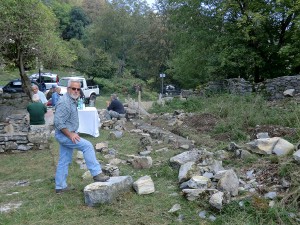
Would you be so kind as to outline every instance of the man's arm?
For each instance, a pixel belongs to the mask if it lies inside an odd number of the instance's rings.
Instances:
[[[114,110],[115,105],[114,102],[115,101],[111,101],[107,108],[107,110]]]

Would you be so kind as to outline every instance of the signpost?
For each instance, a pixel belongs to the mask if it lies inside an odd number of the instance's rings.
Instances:
[[[161,94],[163,97],[163,79],[166,75],[162,73],[161,75],[160,73],[160,78],[162,78],[161,85]]]

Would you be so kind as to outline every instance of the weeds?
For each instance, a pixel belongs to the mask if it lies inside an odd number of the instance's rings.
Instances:
[[[300,124],[299,122],[300,108],[297,104],[288,104],[287,107],[283,107],[269,106],[269,104],[262,96],[253,94],[253,95],[240,96],[228,94],[221,95],[218,95],[205,98],[190,98],[186,101],[182,101],[178,99],[168,102],[163,106],[156,104],[154,104],[152,111],[157,113],[166,112],[173,112],[178,109],[183,110],[186,112],[195,112],[200,114],[209,112],[219,118],[218,122],[211,134],[217,134],[228,133],[232,141],[245,141],[249,138],[247,134],[247,128],[253,128],[259,125],[278,125],[284,127],[293,127],[296,129],[295,136],[288,138],[291,140],[296,140],[299,136],[299,130]]]
[[[254,198],[243,200],[245,206],[240,206],[239,201],[234,201],[227,205],[220,211],[211,211],[217,218],[216,222],[200,219],[197,214],[204,209],[211,210],[208,205],[203,199],[193,202],[187,201],[180,193],[178,182],[178,172],[169,166],[169,159],[181,151],[169,146],[153,144],[153,167],[145,170],[136,170],[126,163],[119,165],[120,175],[129,175],[136,179],[147,174],[153,179],[156,191],[152,195],[139,196],[133,192],[122,195],[114,203],[91,208],[85,206],[83,196],[83,188],[93,181],[81,179],[83,172],[74,161],[69,168],[68,183],[77,189],[73,192],[59,196],[54,193],[54,176],[58,155],[58,144],[52,139],[50,151],[30,151],[24,154],[1,154],[0,159],[0,164],[3,165],[0,172],[0,184],[12,182],[13,184],[20,180],[28,180],[31,185],[23,187],[9,184],[9,188],[0,187],[0,204],[19,201],[23,203],[17,211],[0,215],[0,224],[108,224],[179,224],[178,218],[184,218],[182,224],[248,224],[253,225],[264,224],[297,224],[289,214],[299,212],[300,185],[299,166],[290,159],[280,159],[274,156],[264,157],[253,155],[245,159],[237,159],[233,157],[222,162],[224,166],[237,168],[258,164],[265,169],[264,159],[279,167],[279,175],[289,180],[291,186],[288,193],[271,208],[265,200],[258,196]],[[224,149],[228,142],[217,142],[210,137],[213,135],[228,133],[232,141],[241,141],[250,140],[247,128],[259,125],[273,125],[293,127],[299,131],[299,106],[295,104],[272,106],[260,96],[255,95],[243,96],[237,96],[226,94],[197,99],[193,98],[183,101],[177,99],[162,106],[156,105],[151,112],[172,112],[181,108],[186,112],[206,113],[213,114],[218,120],[217,124],[210,133],[201,134],[185,129],[178,133],[192,139],[201,136],[197,143],[210,145],[215,150]],[[94,145],[99,142],[109,141],[109,148],[116,149],[118,158],[126,161],[129,155],[136,154],[140,151],[139,136],[125,132],[122,139],[108,140],[109,131],[101,130],[99,138],[92,138],[86,134],[81,136],[91,141]],[[167,211],[176,203],[180,203],[182,210],[172,214]],[[101,96],[96,100],[97,108],[104,108],[106,96]],[[101,153],[97,153],[97,157],[104,166],[108,161]],[[170,147],[168,152],[154,152],[163,147]],[[289,139],[296,140],[299,133]],[[20,193],[15,195],[6,195],[14,192]]]

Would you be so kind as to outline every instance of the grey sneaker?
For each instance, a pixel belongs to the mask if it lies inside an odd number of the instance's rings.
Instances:
[[[94,181],[97,182],[107,182],[105,181],[109,180],[110,177],[105,175],[102,173],[99,174],[93,177]]]
[[[74,190],[76,189],[73,187],[67,187],[63,189],[58,189],[54,190],[56,191],[56,194],[62,194],[62,193]]]

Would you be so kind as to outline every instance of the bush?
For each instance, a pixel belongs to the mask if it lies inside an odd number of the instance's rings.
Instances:
[[[153,100],[157,97],[157,93],[153,92],[150,91],[147,87],[146,83],[142,80],[135,78],[125,78],[115,77],[111,79],[97,78],[95,78],[96,83],[101,87],[100,92],[104,95],[109,95],[112,93],[116,93],[123,96],[127,97],[128,95],[134,98],[138,97],[137,96],[137,93],[135,87],[136,84],[141,85],[142,89],[142,99],[143,101],[148,100]]]

